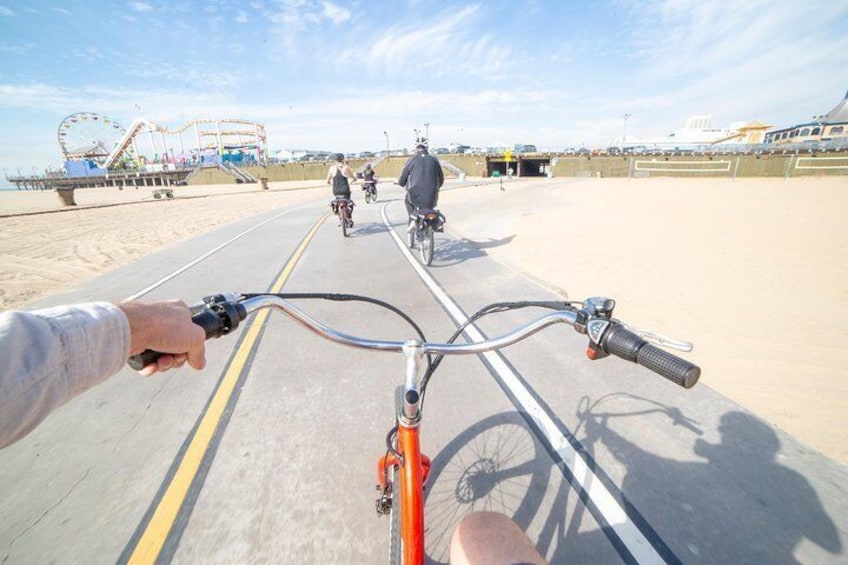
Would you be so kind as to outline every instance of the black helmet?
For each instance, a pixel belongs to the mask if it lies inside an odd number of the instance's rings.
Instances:
[[[344,155],[340,153],[337,153],[334,158],[335,158],[335,161],[339,162],[343,162],[344,160]]]
[[[370,163],[369,163],[365,165],[365,169],[368,170],[370,170],[372,168]]]

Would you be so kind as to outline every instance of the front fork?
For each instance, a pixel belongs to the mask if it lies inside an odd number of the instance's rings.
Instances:
[[[403,542],[404,563],[423,563],[424,543],[423,491],[431,469],[431,460],[420,452],[419,427],[421,421],[419,384],[422,370],[423,349],[419,341],[409,341],[404,344],[403,350],[407,360],[406,378],[396,416],[397,430],[388,453],[379,460],[377,470],[379,496],[376,503],[377,514],[387,514],[392,510],[392,496],[400,496],[400,531]],[[390,478],[393,474],[397,479],[397,485]],[[398,473],[391,473],[395,468]]]
[[[397,491],[399,496],[400,485],[394,485],[390,477],[392,476],[391,472],[393,467],[400,471],[395,475],[400,482],[403,466],[403,456],[390,452],[378,459],[377,472],[378,482],[376,489],[379,493],[376,502],[376,510],[378,515],[386,515],[390,513],[392,504],[392,497]],[[419,465],[422,488],[425,487],[432,465],[430,458],[420,453]],[[417,436],[414,441],[417,445]],[[402,443],[399,437],[398,444]],[[417,435],[417,429],[414,433]]]

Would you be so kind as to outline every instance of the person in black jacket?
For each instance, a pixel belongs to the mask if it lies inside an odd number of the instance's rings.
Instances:
[[[427,148],[424,144],[419,144],[416,148],[416,154],[407,161],[398,180],[398,184],[405,187],[407,191],[405,202],[410,219],[410,231],[414,229],[413,214],[416,209],[433,209],[437,206],[439,190],[444,182],[444,174],[438,160],[429,154]]]

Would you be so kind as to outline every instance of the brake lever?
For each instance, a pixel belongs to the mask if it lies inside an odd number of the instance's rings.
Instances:
[[[659,346],[684,352],[692,352],[694,345],[692,342],[673,339],[653,331],[628,327],[632,331],[641,337]]]

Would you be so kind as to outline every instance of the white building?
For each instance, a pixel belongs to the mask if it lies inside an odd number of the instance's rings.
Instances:
[[[687,119],[685,127],[674,131],[665,137],[636,138],[628,136],[622,145],[626,147],[641,147],[661,149],[685,149],[702,148],[706,146],[726,147],[730,145],[762,143],[765,132],[770,126],[757,122],[733,122],[726,128],[713,127],[711,115],[693,115]]]

